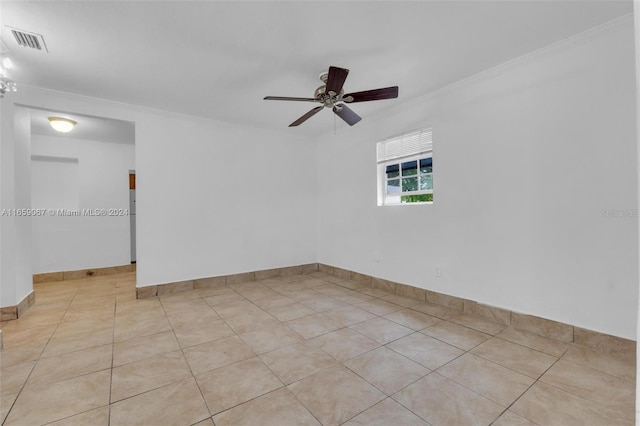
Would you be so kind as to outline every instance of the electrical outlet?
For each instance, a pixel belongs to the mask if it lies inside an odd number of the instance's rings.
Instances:
[[[437,277],[441,277],[441,269],[440,267],[436,267],[435,270],[435,276]]]

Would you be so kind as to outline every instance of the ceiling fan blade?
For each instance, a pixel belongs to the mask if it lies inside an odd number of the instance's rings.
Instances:
[[[289,127],[293,127],[297,126],[301,124],[324,108],[324,106],[318,106],[305,114],[289,125]]]
[[[379,100],[397,98],[398,96],[398,86],[384,88],[364,91],[351,93],[347,94],[343,96],[343,100],[350,103],[355,102],[361,102]],[[349,97],[353,99],[349,101]]]
[[[330,65],[326,85],[326,92],[334,92],[336,95],[340,93],[349,72],[349,70],[347,69],[331,66]]]
[[[264,100],[272,100],[293,101],[298,101],[317,102],[321,102],[317,99],[313,98],[289,97],[271,96],[268,96],[264,97]]]
[[[345,105],[341,104],[333,107],[334,113],[344,120],[348,125],[352,126],[361,120],[361,117],[352,110]]]

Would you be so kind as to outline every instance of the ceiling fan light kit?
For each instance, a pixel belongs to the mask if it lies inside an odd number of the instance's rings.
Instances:
[[[293,101],[314,102],[323,104],[308,112],[289,125],[289,127],[294,127],[301,124],[324,108],[331,108],[335,114],[341,118],[348,124],[352,126],[361,120],[361,117],[348,107],[345,103],[361,102],[397,98],[398,96],[398,86],[389,87],[345,94],[343,87],[349,72],[348,69],[330,66],[329,71],[321,74],[320,79],[324,84],[319,87],[315,90],[313,98],[288,97],[274,96],[266,96],[263,100],[276,100]]]

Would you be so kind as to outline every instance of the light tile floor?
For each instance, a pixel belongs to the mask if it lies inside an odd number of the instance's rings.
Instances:
[[[612,354],[544,338],[378,290],[357,287],[355,283],[318,273],[270,279],[136,300],[134,273],[35,285],[37,302],[22,319],[2,323],[5,349],[0,352],[0,417],[6,425],[300,425],[595,425],[632,425],[634,421],[635,381],[635,354]]]

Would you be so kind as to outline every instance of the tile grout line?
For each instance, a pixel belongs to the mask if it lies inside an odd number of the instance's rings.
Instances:
[[[479,396],[500,405],[500,404],[494,401],[472,389],[468,388],[467,386],[439,373],[438,370],[447,365],[460,358],[465,355],[470,354],[472,350],[479,346],[485,342],[482,342],[468,350],[459,349],[464,351],[464,352],[450,360],[446,362],[437,368],[432,370],[426,375],[406,386],[394,393],[394,395],[410,386],[414,383],[424,378],[433,373],[435,373],[441,376],[446,379],[450,380],[459,385]],[[428,423],[427,419],[422,418],[418,413],[416,413],[408,407],[402,406],[414,414]],[[400,402],[394,399],[397,402],[402,405]],[[447,344],[449,343],[443,342]]]
[[[112,396],[113,378],[114,365],[115,357],[115,330],[118,307],[117,292],[116,294],[114,306],[114,313],[112,333],[112,351],[111,364],[109,386],[108,414],[108,425],[111,425]]]
[[[79,286],[76,286],[74,293],[66,308],[65,307],[64,313],[56,324],[57,325],[41,351],[39,356],[35,362],[33,367],[15,399],[3,422],[8,418],[13,407],[25,386],[39,362],[43,359],[42,356],[53,336],[60,326],[64,321],[64,318],[69,311],[74,300],[77,296]],[[93,409],[90,410],[82,411],[63,418],[54,419],[46,424],[48,424],[93,410]],[[47,358],[52,358],[58,356],[62,356],[71,353],[77,352],[95,347],[94,345],[93,347],[71,351]],[[67,380],[72,378],[81,377],[96,373],[95,371],[90,373],[82,374],[65,379],[59,380],[62,381]],[[101,372],[105,370],[97,370]],[[43,326],[49,325],[48,323]],[[57,381],[52,383],[58,383]]]
[[[392,397],[394,396],[389,396],[392,400],[413,414],[422,420],[429,425],[431,425],[428,420],[423,417],[405,405],[400,401],[394,398]],[[418,380],[421,380],[430,375],[436,372],[433,369],[431,372],[424,376],[420,379]],[[393,394],[395,395],[399,392],[405,389],[406,387]]]
[[[196,383],[207,406],[211,415],[210,418],[215,425],[213,417],[227,411],[256,399],[277,391],[284,388],[295,398],[309,413],[312,417],[316,418],[300,400],[297,397],[294,393],[289,390],[288,387],[282,380],[271,368],[267,363],[263,361],[261,354],[257,354],[251,347],[247,345],[252,352],[254,353],[255,357],[259,359],[262,364],[265,365],[274,376],[282,385],[281,387],[257,396],[234,406],[233,407],[229,407],[219,412],[212,414],[205,399],[199,384],[196,379]],[[224,318],[219,315],[215,310],[215,308],[207,304],[224,322],[234,333],[234,335],[240,338],[242,342],[246,345],[244,341],[236,331],[226,322]],[[246,360],[241,360],[230,364],[209,370],[207,372],[227,367],[227,366],[236,364]],[[235,293],[239,295],[249,302],[253,302],[244,296],[233,289],[230,289]],[[275,320],[281,323],[281,321],[274,317]],[[266,312],[267,311],[257,306],[261,309]],[[278,348],[273,351],[281,349],[282,348]],[[286,346],[285,347],[291,346],[294,344]]]
[[[447,365],[459,358],[467,354],[473,355],[498,366],[509,370],[513,372],[534,380],[512,403],[508,405],[505,409],[491,424],[497,420],[534,385],[538,382],[541,377],[559,361],[562,356],[556,357],[557,359],[536,378],[527,375],[490,359],[471,353],[472,350],[494,338],[497,338],[506,341],[507,343],[518,344],[514,342],[510,342],[495,335],[492,337],[470,349],[457,357],[439,367],[434,372]],[[502,405],[500,403],[489,398],[468,387],[464,384],[457,381],[446,376],[443,376],[465,388],[499,405]],[[522,345],[519,345],[527,349],[533,350],[549,356],[554,356]]]
[[[505,413],[510,410],[510,408],[526,394],[533,386],[539,382],[541,377],[545,375],[554,365],[559,362],[561,357],[558,357],[555,361],[536,378],[535,378],[533,383],[526,388],[513,402],[506,407],[504,411],[500,413],[500,414],[491,424],[491,425],[501,417]],[[515,414],[524,418],[534,423],[536,423],[527,417],[514,412]]]
[[[164,313],[165,317],[178,344],[180,351],[182,355],[193,380],[194,381],[207,410],[209,414],[208,418],[213,422],[212,418],[213,416],[205,398],[201,388],[190,365],[184,352],[184,349],[180,343],[175,332],[172,322],[170,320],[163,302],[162,296],[158,296],[158,299]],[[174,382],[167,385],[176,384],[178,382]],[[202,301],[204,299],[198,294],[198,295]],[[207,303],[207,306],[211,307]],[[200,421],[207,420],[204,419]]]
[[[365,408],[348,419],[345,420],[342,424],[346,423],[379,403],[391,397],[392,396],[388,395],[381,389],[372,383],[355,371],[348,367],[345,363],[350,360],[381,348],[385,348],[391,350],[395,353],[405,358],[411,362],[428,370],[428,373],[422,376],[403,387],[401,390],[408,386],[425,377],[433,372],[431,369],[427,368],[416,362],[394,351],[390,348],[387,348],[386,345],[394,342],[408,336],[408,335],[403,336],[383,344],[374,340],[380,346],[365,351],[344,361],[340,361],[336,360],[338,363],[325,368],[299,379],[291,384],[301,381],[313,375],[319,374],[338,365],[349,370],[351,372],[357,376],[375,389],[382,393],[385,397],[380,401]],[[330,331],[306,340],[311,340],[339,330],[348,329],[366,338],[371,339],[370,337],[364,335],[356,330],[351,329],[350,327],[358,324],[378,318],[383,318],[402,326],[407,327],[402,324],[400,324],[375,313],[367,311],[375,316],[367,320],[365,320],[343,327],[339,329]],[[353,307],[358,308],[355,304],[344,302]],[[415,334],[417,332],[409,327],[408,328],[413,331],[409,335]],[[409,410],[411,412],[419,418],[421,417]],[[327,295],[327,296],[336,299],[333,296]],[[330,312],[333,310],[323,311],[326,312]],[[320,348],[319,349],[326,353],[325,351]],[[391,312],[394,313],[402,310]],[[332,356],[328,352],[327,355]],[[322,314],[324,312],[317,312]],[[335,309],[341,309],[340,307]],[[330,283],[336,285],[338,284]],[[350,289],[352,291],[356,291],[351,289]],[[303,405],[302,401],[300,401]],[[387,302],[390,303],[394,302]]]
[[[56,325],[54,330],[47,340],[47,341],[40,352],[37,358],[33,360],[34,364],[26,379],[22,385],[8,411],[1,424],[5,425],[4,424],[11,414],[14,407],[26,386],[28,381],[36,368],[41,359],[44,352],[51,341],[55,333],[60,325],[70,306],[72,301],[75,297],[75,291],[74,294],[66,308],[64,313],[61,317],[60,321]],[[18,365],[22,363],[20,363],[13,365]]]
[[[541,380],[544,375],[561,360],[561,358],[568,352],[568,348],[562,356],[561,356],[547,369],[537,378],[534,384],[539,382],[545,385],[553,388],[561,392],[582,400],[587,402],[591,404],[594,404],[603,408],[607,408],[603,404],[597,401],[584,397],[561,388],[555,385]],[[565,360],[567,362],[571,363],[571,361]]]
[[[480,355],[472,353],[472,355],[476,356],[484,360],[514,372],[535,380],[535,381],[539,380],[537,378],[533,377],[514,369],[508,366],[503,365],[498,362]],[[552,357],[557,359],[550,365],[549,369],[560,359],[560,357],[544,353],[520,344],[503,339],[497,336],[493,336],[492,338],[497,338],[511,344],[517,345],[522,347],[539,353],[548,356]],[[472,350],[483,344],[487,342],[492,339],[488,339],[475,347]],[[542,374],[548,370],[547,368]]]
[[[452,359],[438,368],[438,369],[434,370],[428,369],[431,371],[430,372],[418,379],[409,384],[398,391],[399,392],[403,389],[407,388],[407,387],[432,373],[437,373],[437,370],[459,358],[469,353],[471,353],[472,350],[488,341],[492,339],[490,338],[495,338],[499,332],[495,334],[492,334],[469,327],[463,324],[459,324],[454,322],[447,319],[442,319],[442,321],[446,321],[452,324],[467,328],[474,331],[489,335],[490,337],[486,340],[480,343],[479,343],[471,348],[466,350],[464,350],[464,352],[453,359]],[[514,401],[502,412],[497,416],[495,420],[490,423],[492,424],[494,422],[508,410],[510,406],[514,404],[522,395],[528,391],[531,386],[536,383],[537,383],[538,378],[532,383],[533,384],[529,387]],[[470,389],[464,385],[457,382],[457,381],[453,380],[454,382],[468,390],[479,396],[495,403],[497,402],[493,401],[485,396],[480,394],[472,389]],[[413,307],[411,306],[416,306],[417,305],[407,306],[400,305],[398,306],[402,306],[406,309],[413,309],[411,310],[418,312],[428,315],[430,315],[411,308]],[[384,392],[372,384],[355,372],[354,373],[356,374],[364,380],[375,388],[379,390],[384,394]],[[401,339],[407,336],[404,336],[399,338],[385,344],[380,347],[386,347],[387,344],[398,340]],[[407,407],[404,407],[415,415],[422,419],[419,415],[411,410]],[[387,300],[381,297],[373,296],[379,299],[387,302],[394,303]],[[523,345],[518,345],[525,348],[533,350],[538,352],[543,353],[543,352],[535,350],[536,349],[529,348]],[[450,343],[443,341],[432,336],[427,336],[441,341],[446,344],[450,345]],[[490,360],[487,360],[495,364],[504,368],[508,368],[501,365]],[[413,335],[416,332],[419,332],[430,327],[426,327],[421,330],[416,331],[412,330],[414,331]],[[560,359],[558,356],[558,359],[548,368],[550,368]],[[386,317],[382,316],[376,314],[378,318],[384,318]],[[362,411],[361,413],[365,411],[369,409],[371,407],[368,407],[368,408]],[[360,413],[359,413],[352,417],[353,418],[360,414]],[[364,352],[366,353],[376,349],[371,349],[370,351]],[[346,368],[350,368],[345,365],[344,366]],[[386,397],[391,398],[391,395]],[[352,372],[354,370],[348,369]],[[356,332],[358,331],[356,330],[352,330]],[[500,340],[505,340],[506,342],[505,338]],[[511,342],[507,341],[507,342],[511,343],[515,342]],[[515,370],[510,370],[515,372]],[[517,373],[522,374],[522,373],[517,372]],[[388,348],[392,350],[394,349]],[[548,371],[548,369],[544,371]],[[542,373],[541,377],[544,373]],[[446,376],[442,376],[445,377],[446,379]],[[424,420],[426,421],[426,419],[423,419]],[[394,320],[389,320],[392,321]]]
[[[305,409],[305,410],[321,424],[322,424],[320,421],[307,407],[289,388],[289,386],[293,384],[301,381],[309,377],[314,375],[319,374],[327,370],[336,366],[336,365],[340,365],[344,368],[349,368],[341,364],[343,363],[339,361],[329,354],[324,351],[320,348],[316,348],[321,351],[336,361],[336,363],[329,366],[321,369],[309,375],[303,377],[295,381],[288,384],[284,384],[284,383],[280,377],[273,371],[269,365],[262,360],[262,355],[276,351],[282,349],[282,348],[291,346],[302,343],[306,343],[310,344],[310,340],[330,333],[333,332],[347,328],[348,328],[348,326],[344,326],[344,327],[334,330],[329,331],[325,333],[309,338],[302,336],[303,340],[302,342],[294,343],[290,345],[286,345],[282,347],[274,349],[274,350],[257,355],[257,356],[263,363],[274,375],[283,385],[284,389],[285,387],[289,393],[293,395],[296,399]],[[294,303],[299,303],[310,308],[312,310],[316,313],[307,315],[308,316],[310,316],[318,314],[323,314],[323,312],[319,312],[312,308],[306,305],[303,302],[295,300]],[[233,407],[229,407],[227,410],[228,410],[243,404],[250,401],[246,401]],[[274,317],[280,324],[287,326],[285,322],[281,321]],[[332,299],[336,299],[334,297],[321,293],[323,296],[328,297]],[[241,294],[239,295],[243,296],[246,299],[253,303],[253,301],[252,301]],[[263,309],[259,307],[261,306],[255,305],[259,308],[266,312],[266,309]],[[270,392],[268,393],[274,392],[279,389],[282,389],[282,387]],[[283,294],[275,290],[273,290],[281,294]],[[306,288],[311,290],[308,286]],[[367,381],[372,387],[373,385],[371,384]],[[328,311],[323,311],[325,312],[329,312],[330,310]],[[353,305],[348,304],[352,307]],[[215,415],[220,414],[219,412]],[[296,319],[292,319],[291,321],[292,321]],[[256,398],[252,398],[254,399],[258,398],[257,396]],[[226,410],[221,411],[223,412],[226,411]],[[367,409],[369,408],[371,407],[367,407]],[[295,330],[291,330],[294,331],[295,333]],[[358,414],[355,415],[359,415],[359,412]],[[302,318],[306,316],[301,317]],[[240,337],[239,334],[238,337]],[[351,371],[350,368],[349,371]],[[223,368],[225,367],[220,367]],[[267,394],[262,394],[265,395]]]

